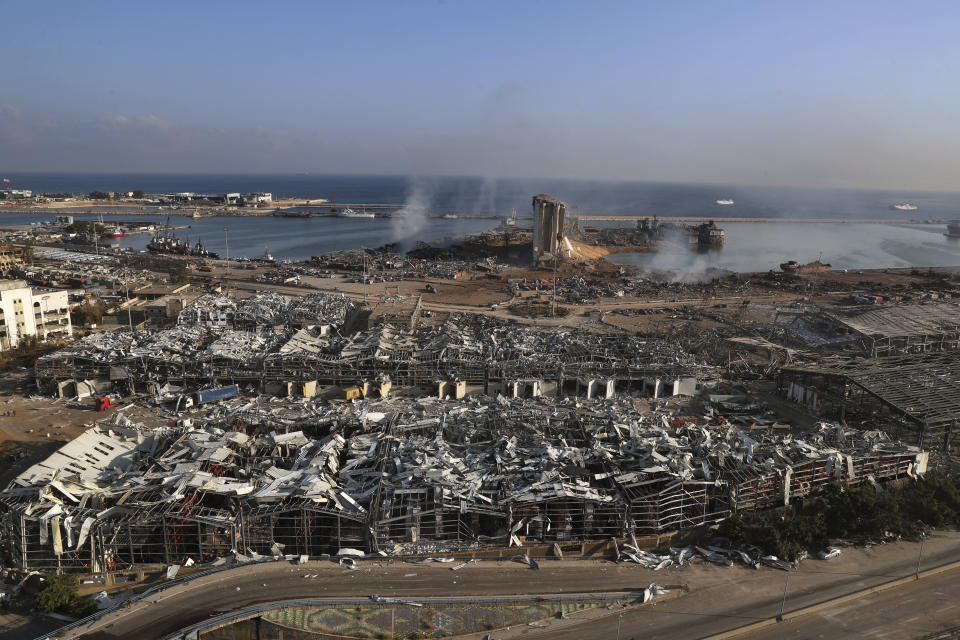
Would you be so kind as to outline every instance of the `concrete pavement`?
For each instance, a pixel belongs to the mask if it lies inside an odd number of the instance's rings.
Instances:
[[[386,561],[364,562],[358,571],[345,570],[329,562],[312,563],[304,567],[275,563],[240,568],[207,576],[150,596],[147,600],[112,613],[93,624],[65,637],[107,638],[158,637],[216,614],[258,603],[309,597],[365,597],[375,593],[391,597],[544,594],[601,591],[634,591],[653,583],[690,584],[690,595],[652,606],[625,610],[621,625],[621,637],[668,638],[701,638],[778,614],[787,573],[768,569],[753,570],[738,566],[728,568],[704,564],[655,572],[633,565],[591,560],[543,561],[539,572],[513,562],[483,562],[452,573],[447,565],[435,563],[419,564]],[[807,560],[790,577],[786,608],[792,610],[908,575],[916,569],[919,544],[899,543],[864,549],[847,549],[841,557],[830,561]],[[525,638],[616,638],[616,616],[545,630],[526,629]],[[939,531],[924,543],[922,568],[928,568],[960,559],[960,533]],[[507,638],[503,633],[493,633],[494,638]],[[303,578],[304,574],[317,574],[317,578]]]

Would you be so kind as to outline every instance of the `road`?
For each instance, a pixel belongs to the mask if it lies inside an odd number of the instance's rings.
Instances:
[[[345,570],[329,562],[312,563],[305,568],[282,562],[239,568],[201,578],[152,595],[145,600],[112,613],[82,630],[84,638],[110,639],[158,637],[223,612],[263,602],[312,597],[365,597],[375,593],[391,597],[523,595],[601,591],[636,591],[652,583],[690,585],[690,595],[647,607],[626,610],[621,623],[621,637],[693,639],[707,636],[778,614],[787,573],[770,569],[697,565],[654,572],[634,565],[591,560],[543,561],[538,572],[514,562],[483,562],[452,573],[447,565],[435,563],[419,564],[385,561],[364,563],[357,571]],[[847,549],[841,557],[830,561],[808,560],[790,575],[786,609],[795,609],[911,574],[916,569],[919,544],[900,543],[864,549]],[[560,627],[541,630],[524,629],[524,638],[616,638],[617,618],[613,616],[594,620],[572,618]],[[937,533],[924,543],[922,568],[928,568],[960,559],[960,532]],[[916,601],[914,615],[931,615],[938,601]],[[494,638],[509,638],[508,632],[496,632]],[[302,574],[318,574],[317,578],[305,579]],[[65,637],[79,637],[80,630]]]
[[[851,603],[846,603],[785,622],[767,630],[746,636],[750,640],[780,640],[786,638],[915,638],[960,625],[960,572],[954,571],[937,575],[890,590],[864,596]]]

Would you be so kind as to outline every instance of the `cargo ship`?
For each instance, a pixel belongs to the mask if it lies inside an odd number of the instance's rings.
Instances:
[[[375,218],[376,214],[364,211],[356,211],[350,208],[344,208],[338,214],[337,212],[337,217],[350,218]]]
[[[831,266],[830,264],[826,264],[818,260],[805,264],[800,264],[796,261],[792,260],[779,265],[784,272],[791,273],[815,273],[828,271]]]
[[[152,238],[146,247],[150,253],[177,255],[193,257],[216,259],[220,258],[218,254],[208,250],[203,246],[202,241],[197,241],[196,245],[191,245],[190,241],[182,241],[177,237],[167,232],[158,232]]]

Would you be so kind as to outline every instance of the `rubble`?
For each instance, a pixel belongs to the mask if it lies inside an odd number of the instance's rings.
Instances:
[[[350,334],[358,309],[346,298],[315,293],[292,301],[262,294],[238,303],[218,296],[201,298],[181,313],[178,327],[166,330],[121,331],[94,335],[36,360],[35,375],[39,389],[62,395],[68,384],[92,379],[123,394],[150,384],[160,387],[168,383],[190,390],[230,381],[260,391],[294,385],[351,387],[390,381],[397,385],[427,390],[446,380],[482,388],[482,392],[512,395],[576,394],[585,389],[588,398],[598,393],[610,398],[616,389],[628,394],[690,393],[698,381],[712,378],[714,369],[685,353],[676,343],[649,340],[620,333],[603,335],[577,329],[560,330],[511,324],[479,316],[455,316],[442,326],[410,328],[387,323]]]
[[[836,479],[851,485],[923,474],[927,454],[889,441],[880,431],[858,431],[827,423],[808,434],[745,431],[730,422],[697,424],[668,410],[639,411],[626,399],[581,406],[573,401],[491,397],[452,402],[428,397],[342,404],[261,396],[231,399],[201,407],[161,428],[149,429],[116,414],[18,476],[0,496],[3,526],[16,564],[24,570],[103,571],[150,563],[169,565],[212,562],[231,554],[257,556],[338,554],[346,567],[354,555],[427,553],[442,556],[458,550],[511,546],[556,545],[579,540],[630,540],[619,558],[655,569],[686,563],[694,554],[718,565],[738,561],[778,566],[776,560],[714,547],[680,549],[665,557],[640,550],[634,536],[683,530],[722,520],[732,512],[779,506],[817,492]]]

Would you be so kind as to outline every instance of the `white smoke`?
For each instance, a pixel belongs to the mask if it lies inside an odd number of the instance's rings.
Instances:
[[[424,239],[422,235],[428,221],[427,217],[433,200],[433,190],[425,181],[417,179],[410,184],[404,206],[391,218],[391,241],[397,243],[401,252],[407,251],[413,248],[418,240]]]

